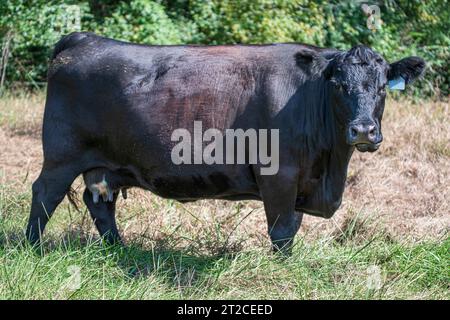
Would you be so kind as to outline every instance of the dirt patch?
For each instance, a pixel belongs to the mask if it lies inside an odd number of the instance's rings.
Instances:
[[[31,182],[38,176],[42,162],[42,152],[41,139],[23,135],[13,134],[10,130],[6,130],[0,126],[0,143],[1,147],[0,160],[0,181],[3,183],[10,181]]]
[[[420,105],[404,102],[388,101],[386,108],[383,131],[385,139],[379,151],[372,154],[355,153],[351,161],[343,205],[331,220],[305,216],[300,235],[307,237],[322,237],[327,234],[346,234],[349,222],[358,217],[360,234],[369,236],[376,230],[382,229],[390,237],[412,241],[446,236],[450,227],[450,156],[449,152],[450,130],[450,116],[448,102],[430,102]],[[260,244],[267,241],[264,211],[260,202],[201,201],[185,205],[159,198],[148,192],[132,190],[127,201],[119,200],[119,219],[123,233],[131,237],[135,235],[165,238],[196,234],[206,247],[209,241],[233,242],[245,238],[247,244]],[[12,119],[18,119],[13,127],[4,117],[0,124],[0,182],[20,181],[28,188],[39,173],[42,160],[41,140],[36,128],[41,124],[43,96],[27,100],[28,105],[11,101],[7,104],[0,104],[0,112],[7,114],[13,109]],[[31,115],[24,117],[16,116],[17,112],[25,114],[32,109]],[[78,181],[75,185],[81,190]],[[180,228],[185,231],[176,231]]]

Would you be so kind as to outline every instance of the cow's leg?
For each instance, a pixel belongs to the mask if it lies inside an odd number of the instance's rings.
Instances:
[[[112,199],[112,201],[104,201],[101,196],[96,204],[94,201],[92,192],[87,188],[86,188],[83,195],[83,199],[99,232],[100,236],[109,244],[121,243],[121,239],[116,225],[115,216],[116,200],[117,202],[118,192],[114,192]]]
[[[274,252],[281,252],[287,254],[291,254],[293,240],[300,227],[302,219],[303,214],[299,212],[288,212],[277,214],[275,210],[273,211],[269,211],[268,212],[266,208],[266,213],[268,224],[269,234],[272,241]]]
[[[32,184],[32,202],[30,215],[26,232],[26,236],[30,243],[34,245],[39,243],[40,238],[44,230],[46,225],[54,211],[58,205],[64,198],[70,188],[71,184],[80,173],[75,166],[65,165],[49,168],[44,165],[40,175],[36,181]]]
[[[295,211],[295,205],[297,194],[297,187],[294,179],[291,181],[290,177],[281,178],[285,175],[281,174],[279,177],[274,176],[270,177],[261,177],[259,186],[263,201],[267,219],[268,230],[273,246],[274,252],[281,252],[287,254],[291,254],[293,240],[301,224],[303,214]]]

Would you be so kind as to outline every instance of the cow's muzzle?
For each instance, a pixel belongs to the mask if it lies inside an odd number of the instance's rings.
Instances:
[[[358,151],[363,152],[373,152],[377,150],[381,144],[382,140],[382,135],[376,124],[370,122],[368,123],[354,123],[350,125],[347,134],[347,143],[350,145],[355,146]]]

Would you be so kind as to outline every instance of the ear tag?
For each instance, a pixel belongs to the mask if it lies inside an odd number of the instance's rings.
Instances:
[[[395,79],[391,80],[388,81],[388,83],[389,89],[394,90],[404,90],[405,88],[405,80],[401,76]]]

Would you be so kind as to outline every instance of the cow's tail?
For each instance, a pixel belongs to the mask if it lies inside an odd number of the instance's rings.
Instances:
[[[58,54],[67,49],[74,46],[80,42],[82,40],[86,38],[94,35],[93,33],[85,32],[74,32],[69,34],[62,37],[55,45],[51,58],[51,60],[55,59],[58,55]]]
[[[74,207],[76,211],[80,212],[79,206],[80,204],[80,200],[78,199],[78,195],[76,190],[74,188],[70,187],[70,188],[66,195],[69,201]]]

